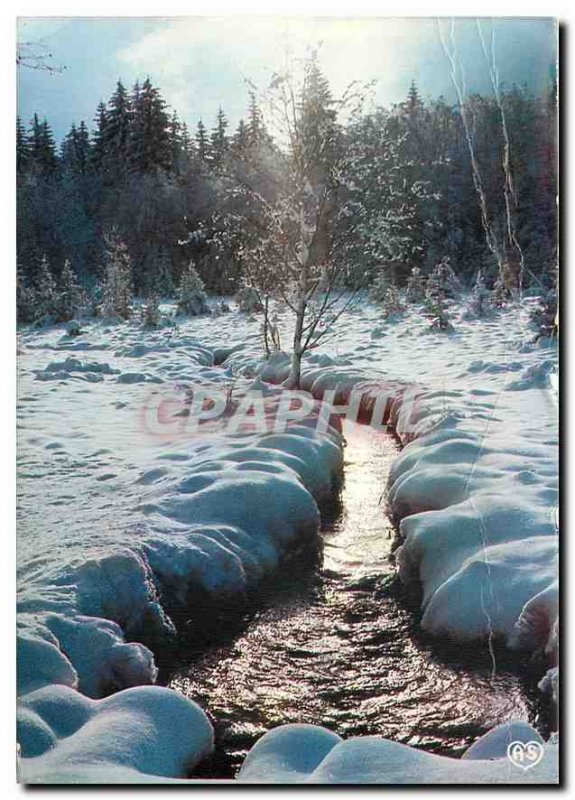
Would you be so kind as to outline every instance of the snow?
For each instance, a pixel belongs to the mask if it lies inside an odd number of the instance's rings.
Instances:
[[[299,724],[281,726],[265,734],[248,753],[238,776],[238,781],[249,783],[410,784],[440,784],[557,783],[557,745],[545,744],[542,760],[529,770],[522,770],[507,759],[507,746],[513,741],[543,741],[530,726],[523,723],[504,723],[483,736],[459,759],[438,756],[375,736],[358,737],[344,740],[324,728]]]
[[[389,474],[388,501],[401,538],[397,567],[403,582],[422,589],[423,627],[432,634],[466,640],[496,635],[510,647],[543,652],[549,670],[539,686],[557,693],[557,454],[556,353],[550,343],[531,344],[526,322],[528,308],[499,311],[487,320],[466,319],[464,304],[451,313],[455,334],[430,333],[426,321],[412,309],[393,322],[382,320],[378,307],[365,301],[341,317],[336,334],[304,361],[302,387],[317,399],[305,419],[276,386],[289,372],[289,357],[281,352],[264,361],[258,319],[236,313],[178,321],[178,326],[146,331],[137,323],[84,322],[80,336],[67,336],[63,327],[24,330],[20,335],[19,380],[19,685],[24,717],[22,740],[26,781],[83,775],[97,782],[121,775],[127,780],[182,774],[181,759],[154,773],[138,758],[149,744],[136,745],[125,760],[113,758],[114,736],[104,757],[81,755],[87,742],[76,729],[63,740],[31,703],[39,692],[54,692],[54,704],[90,703],[91,719],[103,721],[107,702],[127,697],[146,698],[155,691],[156,710],[175,693],[152,688],[158,673],[152,653],[176,633],[167,608],[185,607],[199,590],[214,596],[243,595],[318,531],[320,504],[337,489],[342,467],[342,439],[330,405],[357,409],[363,421],[389,422],[405,446]],[[378,772],[389,748],[412,777],[424,764],[430,775],[464,775],[458,766],[418,752],[412,765],[402,746],[377,740],[352,741],[323,754],[305,780],[343,779],[358,758],[366,771],[388,781],[399,773]],[[194,428],[193,404],[219,390],[224,413]],[[180,705],[166,737],[193,757],[196,750],[180,722],[195,711]],[[146,735],[153,739],[162,714],[147,706]],[[281,341],[290,341],[290,317],[279,309]],[[503,763],[489,777],[511,780]],[[263,398],[250,411],[248,391]],[[119,727],[118,752],[125,751]],[[278,417],[288,425],[274,430]]]
[[[213,745],[213,729],[204,712],[195,704],[172,691],[156,687],[141,687],[129,689],[102,700],[91,700],[66,686],[48,686],[28,694],[21,700],[19,712],[20,740],[22,744],[21,779],[28,783],[45,783],[76,780],[84,782],[87,766],[91,776],[101,783],[113,780],[116,769],[127,776],[137,773],[166,777],[179,777],[210,751]]]
[[[405,446],[392,468],[388,488],[388,502],[402,540],[398,555],[399,573],[404,582],[422,587],[423,629],[462,640],[500,636],[508,646],[535,650],[545,644],[557,619],[557,602],[539,602],[534,598],[547,596],[557,578],[558,537],[552,514],[557,502],[557,421],[549,376],[555,373],[556,355],[552,350],[542,359],[540,349],[529,343],[529,332],[517,310],[500,313],[498,320],[469,320],[460,308],[454,335],[430,334],[424,337],[421,323],[414,315],[386,327],[394,339],[394,352],[388,345],[356,344],[354,361],[347,355],[322,361],[321,353],[311,358],[303,372],[302,387],[338,406],[357,408],[364,419],[378,413],[392,425]],[[378,371],[361,363],[364,351],[377,348],[387,371],[378,378]],[[282,381],[286,367],[279,357],[264,369],[268,380]],[[468,354],[489,351],[491,360],[469,358]],[[400,340],[409,335],[409,353]],[[554,647],[547,647],[547,654],[555,658]]]

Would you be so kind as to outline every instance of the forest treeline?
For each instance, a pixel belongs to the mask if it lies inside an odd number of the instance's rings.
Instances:
[[[263,99],[251,92],[245,118],[232,131],[224,109],[216,109],[212,127],[200,121],[193,131],[168,106],[149,78],[127,90],[120,80],[108,102],[98,104],[93,122],[78,121],[57,146],[48,120],[36,116],[27,123],[17,119],[17,254],[19,319],[28,322],[34,315],[32,299],[47,279],[77,278],[88,296],[98,296],[105,278],[111,239],[125,256],[133,294],[172,296],[191,260],[209,292],[230,295],[250,279],[255,236],[269,237],[269,220],[261,221],[263,209],[273,206],[290,176],[285,146],[264,112]],[[337,165],[337,210],[337,225],[346,229],[339,248],[334,238],[322,258],[345,257],[346,266],[337,279],[349,283],[373,284],[384,274],[399,286],[405,286],[414,268],[426,276],[439,263],[447,263],[464,285],[471,286],[479,269],[490,286],[502,271],[488,237],[508,242],[509,224],[513,225],[513,246],[521,254],[523,287],[553,283],[557,259],[556,86],[538,97],[515,85],[501,92],[499,100],[474,94],[466,100],[467,130],[460,109],[441,98],[424,101],[413,82],[404,101],[389,108],[359,107],[343,118],[317,63],[303,93],[298,100],[298,144],[304,154],[308,141],[314,142],[306,181],[320,184],[332,165]],[[334,213],[324,213],[326,235],[333,236]],[[483,192],[484,206],[477,199]]]

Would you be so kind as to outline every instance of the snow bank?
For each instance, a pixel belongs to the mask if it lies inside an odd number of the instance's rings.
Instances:
[[[142,687],[126,690],[103,700],[90,700],[69,687],[51,685],[30,693],[20,700],[18,711],[19,740],[21,744],[20,780],[28,783],[87,782],[104,783],[137,779],[138,774],[166,777],[182,776],[213,748],[213,729],[204,712],[194,703],[173,691],[156,687]]]
[[[20,552],[18,637],[19,647],[20,742],[24,756],[22,775],[26,781],[77,780],[88,774],[96,782],[114,780],[113,775],[139,780],[141,771],[153,775],[180,775],[211,746],[211,728],[198,708],[173,692],[142,687],[155,682],[157,674],[153,651],[164,646],[177,632],[167,609],[200,615],[206,603],[237,602],[301,547],[313,544],[320,522],[318,504],[333,496],[342,478],[342,438],[323,403],[312,403],[305,418],[288,419],[279,433],[271,425],[283,407],[282,391],[261,385],[263,429],[253,430],[246,416],[233,428],[229,414],[241,408],[249,384],[236,385],[228,412],[207,430],[187,431],[184,424],[197,387],[219,387],[231,378],[227,367],[214,369],[212,353],[183,336],[175,344],[127,342],[115,348],[113,362],[85,362],[69,357],[38,370],[33,362],[28,373],[33,381],[41,374],[65,379],[51,389],[63,398],[71,423],[79,419],[77,431],[54,414],[42,422],[42,433],[50,424],[59,425],[58,435],[46,437],[39,460],[65,458],[66,448],[75,447],[73,475],[86,480],[85,509],[77,508],[73,517],[51,511],[49,502],[42,501],[47,519],[24,535]],[[89,455],[98,464],[113,467],[103,474],[121,482],[121,491],[96,490],[85,451],[77,451],[88,437],[90,406],[83,418],[84,396],[69,405],[68,377],[99,375],[98,403],[103,414],[107,405],[118,410],[150,403],[159,420],[159,431],[141,427],[132,434],[118,427],[118,448],[97,448]],[[147,438],[141,469],[116,469],[125,435],[128,459],[138,454],[136,436]],[[82,722],[62,734],[57,721],[70,716]],[[312,424],[322,415],[328,421],[320,433]],[[179,382],[166,390],[159,386],[177,376]],[[164,395],[142,395],[142,391],[168,392]],[[50,717],[40,712],[49,701]],[[63,489],[56,487],[57,509]],[[141,384],[159,384],[150,391]],[[141,426],[145,418],[131,416]],[[142,369],[131,366],[140,358]]]
[[[406,447],[395,463],[389,480],[388,498],[402,541],[398,554],[399,571],[403,582],[422,586],[423,628],[434,634],[446,634],[459,639],[483,638],[495,633],[509,646],[535,650],[545,645],[557,615],[557,602],[546,602],[558,572],[558,538],[551,512],[557,500],[556,455],[549,446],[526,445],[503,431],[501,424],[494,423],[481,434],[467,431],[460,421],[457,427],[422,435]]]
[[[509,411],[499,396],[487,389],[426,389],[345,365],[347,360],[315,355],[303,367],[301,385],[315,397],[325,398],[344,411],[373,426],[388,425],[406,445],[392,468],[387,489],[388,504],[403,543],[397,553],[401,580],[422,588],[422,627],[430,633],[461,640],[484,639],[495,633],[511,648],[544,649],[554,659],[553,646],[547,644],[557,616],[558,536],[551,512],[557,501],[557,452],[555,440],[540,443],[508,429]],[[553,362],[546,360],[523,371],[520,381],[508,383],[506,390],[525,392],[546,379]],[[276,354],[259,372],[265,379],[278,383],[285,379],[290,362],[284,354]],[[491,363],[477,360],[469,364],[469,372],[499,375],[522,369],[522,362]],[[538,397],[532,397],[534,409],[540,405]]]
[[[290,358],[281,352],[263,361],[258,324],[237,315],[182,323],[181,329],[142,333],[140,326],[93,324],[74,340],[57,328],[23,333],[19,377],[25,486],[19,542],[19,691],[21,698],[22,777],[29,781],[170,782],[166,775],[181,775],[209,746],[205,721],[190,702],[152,686],[157,674],[152,651],[175,634],[167,608],[188,607],[201,592],[213,598],[239,598],[316,532],[319,506],[337,487],[342,463],[342,446],[336,423],[320,434],[314,428],[322,403],[352,407],[364,422],[390,426],[406,446],[391,471],[388,498],[402,541],[398,557],[401,580],[422,589],[423,625],[430,632],[462,639],[481,638],[495,631],[509,646],[545,652],[551,667],[539,686],[557,695],[557,536],[553,510],[557,488],[556,404],[546,402],[554,352],[530,346],[513,311],[486,322],[456,322],[457,336],[423,333],[427,324],[409,311],[374,338],[381,312],[366,302],[336,342],[337,355],[316,350],[304,363],[301,385],[319,401],[307,419],[297,420],[284,432],[222,431],[179,439],[197,385],[233,387],[237,403],[251,378],[267,393],[265,415],[277,415],[282,392],[265,388],[286,379]],[[284,748],[285,728],[263,737],[246,761],[241,780],[266,780],[273,774],[300,781],[422,782],[498,782],[555,780],[553,748],[536,769],[523,774],[497,753],[459,763],[374,738],[342,742],[330,732],[299,727]],[[90,361],[68,355],[89,350]],[[50,717],[40,699],[50,697]]]
[[[344,740],[324,728],[297,724],[281,726],[264,735],[249,752],[239,773],[238,780],[244,783],[379,784],[507,784],[522,783],[545,784],[557,783],[558,746],[553,744],[544,744],[542,760],[526,771],[515,765],[507,758],[507,747],[512,741],[531,742],[543,742],[536,731],[524,723],[504,723],[482,737],[459,759],[444,757],[417,750],[408,746],[375,736],[358,737]]]

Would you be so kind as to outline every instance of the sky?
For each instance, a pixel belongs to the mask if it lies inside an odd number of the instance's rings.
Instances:
[[[438,24],[449,43],[451,21],[426,18],[232,17],[214,18],[196,17],[162,18],[113,17],[19,18],[18,42],[33,43],[38,52],[52,52],[51,63],[64,69],[54,74],[21,66],[18,71],[18,113],[27,123],[35,112],[48,119],[58,140],[76,123],[84,118],[91,129],[97,103],[110,97],[119,78],[128,88],[148,75],[172,108],[193,127],[201,117],[210,128],[221,105],[233,126],[246,114],[249,89],[246,78],[265,89],[274,73],[317,48],[321,64],[336,96],[352,81],[374,81],[373,101],[386,106],[404,99],[413,79],[424,98],[443,96],[455,102],[448,62],[438,32]],[[556,53],[556,27],[553,19],[516,17],[490,19],[457,18],[452,25],[467,92],[491,92],[489,71],[478,30],[479,23],[488,51],[492,40],[501,84],[524,84],[535,93],[549,87],[554,76]]]

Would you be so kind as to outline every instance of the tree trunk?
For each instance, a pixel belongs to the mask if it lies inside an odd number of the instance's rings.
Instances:
[[[301,375],[301,363],[304,352],[304,347],[302,343],[305,317],[307,305],[307,263],[302,269],[298,289],[299,294],[296,311],[296,318],[293,342],[292,361],[290,372],[284,384],[287,388],[294,389],[299,388]]]
[[[296,320],[293,343],[292,361],[289,375],[285,382],[285,386],[290,389],[298,389],[300,384],[301,372],[301,363],[303,355],[303,347],[302,342],[306,303],[305,305],[305,293],[302,293],[298,302]]]
[[[270,355],[269,338],[269,296],[265,294],[264,305],[264,311],[263,334],[265,355],[267,359]]]
[[[300,253],[299,258],[300,270],[298,278],[298,293],[296,307],[296,318],[293,342],[292,361],[290,372],[284,384],[288,389],[299,389],[301,373],[301,363],[305,348],[302,342],[304,331],[304,325],[308,300],[308,279],[310,260],[310,251],[306,242],[306,229],[303,206],[300,209]]]

